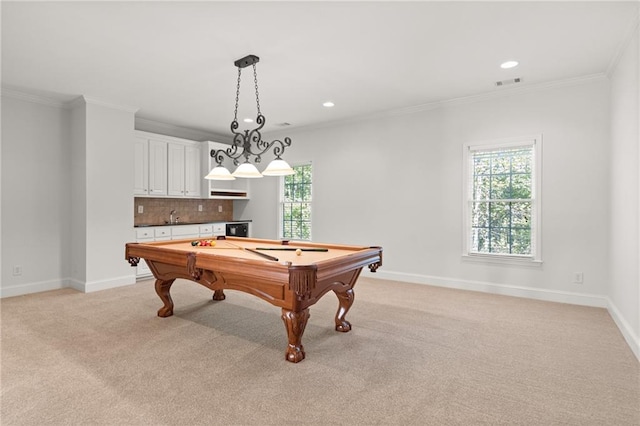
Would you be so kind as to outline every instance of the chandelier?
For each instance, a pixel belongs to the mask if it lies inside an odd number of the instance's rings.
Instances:
[[[288,163],[281,158],[285,148],[291,145],[290,137],[285,137],[284,141],[276,140],[269,142],[263,140],[260,130],[264,127],[266,119],[261,113],[257,77],[256,64],[260,58],[252,54],[235,61],[234,64],[238,69],[237,89],[235,103],[234,118],[230,126],[233,137],[233,143],[228,149],[210,150],[210,156],[215,159],[217,164],[204,179],[217,180],[233,180],[237,177],[246,178],[260,178],[264,176],[282,176],[294,174],[294,171]],[[256,98],[257,114],[256,122],[258,126],[252,130],[238,131],[239,124],[237,118],[242,69],[250,65],[253,66]],[[261,162],[262,155],[273,148],[275,158],[261,174],[256,167],[250,160],[257,164]],[[232,174],[223,165],[225,157],[230,159],[237,168]],[[245,161],[240,162],[243,156]]]

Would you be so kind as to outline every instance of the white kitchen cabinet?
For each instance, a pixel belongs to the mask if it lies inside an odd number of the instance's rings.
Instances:
[[[155,196],[160,196],[167,195],[167,174],[168,170],[167,143],[164,141],[149,139],[149,188],[148,195]]]
[[[172,239],[172,230],[170,226],[167,226],[163,227],[158,227],[154,228],[154,236],[156,241],[164,240],[168,240]]]
[[[184,146],[180,144],[168,143],[168,196],[184,196],[185,158]]]
[[[135,138],[134,145],[134,195],[148,195],[149,187],[148,181],[149,177],[149,148],[148,139],[144,138]]]
[[[171,227],[171,239],[174,240],[178,239],[197,238],[199,237],[199,225],[183,225]]]
[[[203,178],[200,171],[200,149],[198,145],[172,143],[168,143],[168,195],[178,197],[187,197],[200,198],[201,192],[201,182]]]
[[[145,228],[135,228],[136,242],[151,242],[155,240],[154,235],[153,229],[145,227]],[[153,275],[145,260],[141,258],[136,268],[136,277],[143,277]]]
[[[135,138],[134,145],[134,195],[139,196],[167,196],[167,142],[150,139],[144,135],[140,135]]]
[[[143,227],[135,228],[136,242],[147,242],[171,240],[171,227],[167,226],[160,227]],[[143,278],[153,275],[148,265],[144,259],[141,258],[136,268],[136,278]]]
[[[135,229],[136,235],[136,241],[147,240],[154,240],[155,236],[155,234],[153,228],[147,227],[143,227],[145,228],[137,228]]]
[[[149,276],[153,275],[148,265],[144,259],[141,259],[136,267],[136,278]],[[139,241],[142,242],[144,241]]]
[[[225,236],[226,234],[226,223],[215,223],[213,224],[212,225],[212,232],[214,236]]]
[[[200,225],[199,228],[199,237],[209,237],[213,236],[213,226],[212,224],[209,224],[205,225]]]
[[[179,138],[140,131],[136,131],[136,135],[134,147],[134,196],[164,197],[178,197],[201,198],[204,176],[202,171],[201,156],[201,143]]]
[[[201,169],[201,161],[200,157],[201,153],[200,144],[196,144],[185,146],[185,196],[190,197],[199,198],[201,195],[201,189],[204,179],[204,175]]]
[[[249,188],[248,181],[251,179],[242,178],[238,178],[234,180],[209,180],[205,179],[202,188],[202,198],[209,199],[249,199]],[[202,175],[207,175],[211,169],[218,164],[210,155],[211,150],[227,150],[231,145],[211,141],[201,142],[201,153]],[[225,160],[223,164],[231,173],[236,169],[233,163],[228,157],[224,156]]]

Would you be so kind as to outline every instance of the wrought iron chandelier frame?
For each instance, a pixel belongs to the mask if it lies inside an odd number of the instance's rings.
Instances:
[[[259,57],[255,55],[249,55],[245,57],[237,60],[233,63],[238,69],[237,87],[236,94],[234,114],[234,118],[230,125],[230,129],[233,135],[233,141],[231,146],[225,149],[211,150],[209,155],[217,162],[217,167],[224,168],[223,164],[225,157],[231,159],[235,166],[241,165],[240,159],[244,156],[244,163],[250,163],[251,158],[256,165],[261,162],[263,155],[273,148],[274,160],[286,165],[286,169],[264,174],[273,175],[284,175],[293,174],[293,170],[281,158],[286,148],[291,145],[291,140],[288,136],[281,140],[275,140],[268,142],[262,139],[261,129],[265,126],[266,120],[260,109],[259,90],[258,85],[256,65],[259,61]],[[249,66],[253,67],[257,112],[256,122],[258,126],[250,130],[238,131],[239,125],[237,116],[240,92],[241,79],[242,69]],[[258,171],[258,175],[250,177],[263,177]]]

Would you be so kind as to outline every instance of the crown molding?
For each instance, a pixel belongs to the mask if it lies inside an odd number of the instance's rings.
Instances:
[[[58,108],[67,109],[68,101],[62,100],[27,92],[18,88],[3,85],[1,88],[1,96],[43,105]]]
[[[88,104],[95,105],[118,110],[135,114],[140,109],[136,107],[115,104],[91,97],[83,95],[73,98],[69,100],[70,96],[56,95],[52,94],[49,96],[36,93],[28,89],[9,86],[4,84],[1,88],[1,96],[8,97],[28,102],[64,109],[73,109]]]
[[[66,107],[69,109],[74,109],[76,108],[85,106],[86,104],[85,100],[83,96],[79,96],[68,102],[67,101]]]
[[[553,81],[532,84],[505,88],[499,88],[495,91],[491,92],[446,100],[437,102],[437,107],[448,106],[454,106],[468,104],[493,99],[506,97],[556,88],[568,87],[585,84],[600,80],[607,80],[607,76],[603,73],[597,73],[588,75]]]
[[[94,105],[107,108],[135,114],[140,108],[137,107],[115,104],[91,97],[82,95],[67,103],[71,109],[84,105]]]
[[[229,142],[230,137],[213,133],[180,126],[156,121],[141,117],[135,117],[135,129],[152,133],[175,137],[195,141],[203,141],[212,140],[220,142]]]

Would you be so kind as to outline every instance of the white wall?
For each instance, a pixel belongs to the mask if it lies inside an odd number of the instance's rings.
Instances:
[[[83,97],[74,103],[72,126],[74,149],[73,158],[74,182],[73,203],[74,219],[71,224],[74,243],[74,251],[78,252],[74,259],[72,286],[82,291],[92,291],[135,283],[135,270],[124,260],[124,248],[126,243],[134,240],[133,227],[133,195],[132,191],[133,169],[134,110],[107,104]]]
[[[601,77],[497,97],[487,97],[447,103],[440,107],[409,114],[383,117],[331,127],[289,131],[294,143],[284,157],[292,163],[313,162],[314,180],[313,235],[315,241],[384,246],[384,263],[377,276],[404,280],[601,306],[606,306],[608,270],[608,190],[609,94],[608,79]],[[465,142],[543,134],[543,187],[542,191],[543,261],[542,267],[523,267],[462,261],[462,147]],[[277,210],[274,181],[265,178],[252,183],[252,201],[244,214],[254,219],[253,236],[274,238],[276,229],[272,214]],[[584,272],[584,284],[572,283],[572,272]],[[252,202],[263,191],[260,204]]]
[[[90,101],[87,105],[87,282],[87,291],[135,283],[135,270],[124,260],[124,248],[126,243],[134,240],[133,225],[133,176],[134,110],[101,104]]]
[[[2,102],[2,268],[1,296],[7,296],[64,287],[70,272],[69,261],[70,188],[71,176],[70,170],[69,112],[59,107],[25,100],[7,95],[3,91]],[[12,268],[16,265],[22,266],[22,276],[14,276]]]
[[[615,319],[637,357],[640,358],[640,175],[640,110],[639,106],[640,90],[639,52],[640,48],[638,28],[619,60],[611,78],[611,180],[610,191],[611,195],[610,236],[610,273],[608,294]]]
[[[124,259],[124,244],[133,240],[133,197],[132,193],[134,110],[80,99],[69,105],[3,90],[2,97],[2,281],[0,285],[0,296],[4,297],[71,286],[83,292],[135,283],[135,271]],[[22,266],[22,276],[13,276],[13,265]]]

